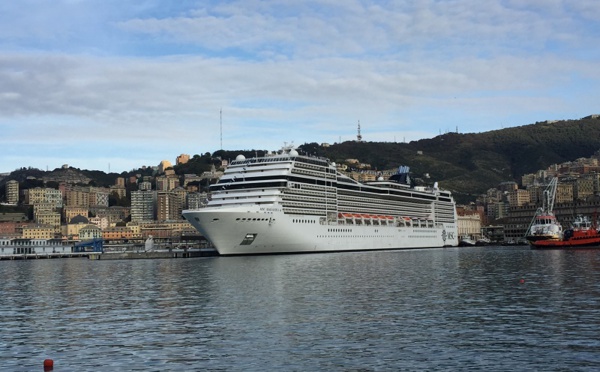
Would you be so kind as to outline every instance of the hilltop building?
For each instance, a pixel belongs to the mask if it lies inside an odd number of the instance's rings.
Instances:
[[[163,160],[159,163],[158,168],[158,173],[160,174],[164,173],[167,168],[171,168],[172,166],[172,164],[167,160]]]
[[[176,165],[185,164],[190,160],[190,155],[186,154],[180,154],[176,159]]]
[[[19,185],[18,181],[14,180],[9,180],[6,184],[6,200],[8,204],[10,204],[17,205],[19,201]]]

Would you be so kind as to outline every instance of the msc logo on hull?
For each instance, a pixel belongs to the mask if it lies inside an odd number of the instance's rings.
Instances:
[[[442,238],[444,242],[447,240],[454,240],[454,233],[452,232],[448,233],[445,229],[442,232]]]

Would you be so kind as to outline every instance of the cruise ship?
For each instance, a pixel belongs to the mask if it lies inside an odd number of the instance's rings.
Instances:
[[[408,167],[399,167],[398,173],[385,180],[381,177],[372,182],[360,183],[338,171],[335,163],[323,158],[299,154],[293,146],[284,146],[281,151],[250,159],[240,155],[231,162],[218,182],[210,187],[209,200],[204,208],[183,211],[184,217],[211,242],[221,255],[297,253],[446,247],[458,245],[457,220],[455,204],[450,192],[441,190],[437,187],[411,187]]]

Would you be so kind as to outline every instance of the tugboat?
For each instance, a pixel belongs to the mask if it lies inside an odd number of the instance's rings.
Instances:
[[[600,248],[600,233],[595,221],[593,222],[586,216],[578,216],[573,222],[572,227],[564,232],[562,239],[558,240],[539,240],[530,242],[532,249],[553,249],[596,248]]]
[[[535,215],[527,231],[526,239],[531,243],[544,240],[557,241],[562,240],[563,236],[563,229],[561,224],[557,220],[553,212],[553,207],[558,180],[557,178],[553,178],[547,187],[544,191],[544,195],[543,206],[537,210]]]

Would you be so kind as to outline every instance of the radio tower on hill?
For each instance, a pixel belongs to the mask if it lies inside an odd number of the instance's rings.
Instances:
[[[360,125],[360,121],[358,121],[358,127],[357,138],[357,142],[361,142],[362,140],[361,130]]]

